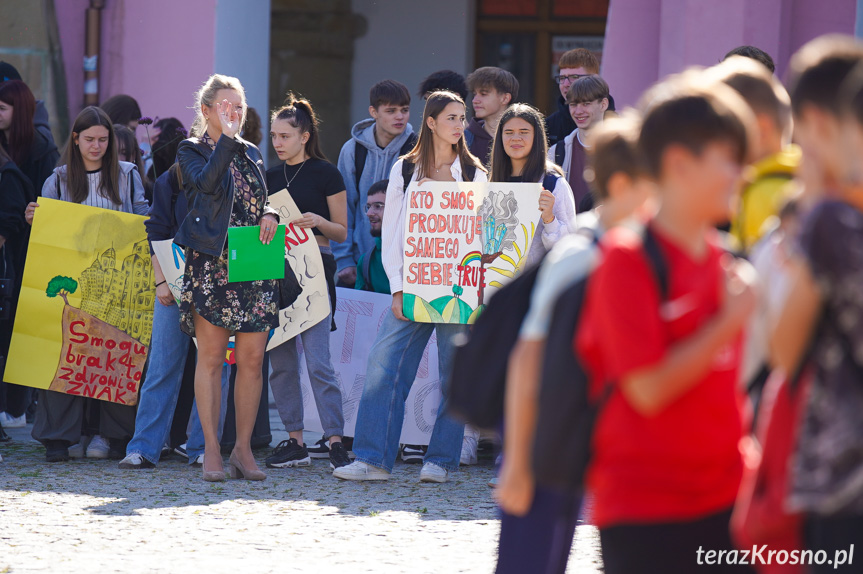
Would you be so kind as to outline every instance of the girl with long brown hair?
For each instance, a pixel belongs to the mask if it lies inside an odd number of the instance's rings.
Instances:
[[[440,374],[444,377],[449,372],[454,354],[454,337],[467,332],[467,325],[410,322],[403,316],[403,243],[408,204],[406,190],[411,182],[440,181],[487,181],[487,173],[479,160],[469,152],[464,142],[465,104],[459,96],[451,92],[440,91],[429,94],[424,110],[420,134],[416,147],[393,165],[388,184],[382,236],[383,260],[393,295],[391,311],[386,314],[370,353],[364,389],[358,412],[353,450],[358,460],[347,466],[335,469],[334,477],[349,480],[388,480],[397,455],[404,414],[404,403],[413,382],[427,342],[434,330],[437,334]],[[459,465],[464,427],[445,412],[447,380],[443,379],[441,386],[443,395],[420,476],[420,481],[443,483]]]
[[[98,107],[90,106],[80,112],[75,120],[59,165],[45,182],[42,191],[42,197],[145,216],[148,209],[141,178],[134,164],[118,160],[118,150],[112,123],[106,113]],[[92,458],[123,458],[126,446],[134,431],[135,407],[40,389],[36,419],[31,435],[46,446],[46,461],[53,462],[68,460],[70,445],[81,444],[80,451]],[[98,421],[98,434],[94,435],[84,451],[88,437],[82,435],[82,422],[87,404],[92,412],[99,412],[90,419]],[[32,202],[26,207],[25,218],[31,224],[39,203]]]

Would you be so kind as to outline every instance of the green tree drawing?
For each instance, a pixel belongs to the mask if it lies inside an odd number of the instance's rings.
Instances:
[[[67,295],[75,292],[78,287],[78,282],[70,277],[62,276],[55,276],[49,283],[46,290],[46,295],[49,297],[55,297],[59,295],[62,297],[66,305],[68,305]]]

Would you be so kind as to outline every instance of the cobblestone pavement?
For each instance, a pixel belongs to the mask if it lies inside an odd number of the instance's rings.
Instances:
[[[388,483],[353,483],[334,480],[327,461],[314,461],[309,469],[268,469],[268,479],[260,483],[241,481],[204,483],[199,473],[173,455],[150,471],[120,471],[114,461],[78,460],[50,465],[44,462],[44,449],[29,437],[29,428],[7,430],[14,440],[0,447],[0,572],[101,573],[175,572],[256,574],[269,572],[410,573],[493,572],[499,526],[487,481],[495,474],[490,460],[455,473],[451,482],[441,485],[418,483],[419,466],[399,464]],[[591,526],[580,526],[568,572],[601,572],[596,531]],[[274,444],[286,434],[274,432]],[[258,451],[261,468],[266,451]]]

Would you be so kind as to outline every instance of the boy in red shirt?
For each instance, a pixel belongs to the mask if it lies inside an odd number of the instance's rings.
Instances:
[[[583,320],[576,335],[576,348],[587,364],[592,380],[592,390],[598,397],[607,383],[612,389],[597,418],[593,440],[594,455],[586,485],[594,497],[593,516],[600,533],[606,574],[657,572],[667,573],[741,571],[740,566],[716,566],[717,552],[732,550],[728,526],[743,467],[737,445],[742,433],[738,371],[742,328],[755,303],[751,269],[730,259],[720,246],[714,227],[729,217],[748,150],[748,126],[755,122],[745,102],[725,85],[708,85],[702,74],[688,74],[659,85],[649,95],[638,145],[658,186],[661,207],[648,226],[666,263],[667,295],[663,300],[658,279],[642,247],[642,233],[623,227],[611,230],[602,241],[603,261],[588,286]]]

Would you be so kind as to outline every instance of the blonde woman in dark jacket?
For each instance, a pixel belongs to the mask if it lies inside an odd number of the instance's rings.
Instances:
[[[196,108],[198,115],[192,131],[195,136],[180,143],[177,156],[190,212],[179,229],[174,242],[186,248],[186,267],[180,304],[181,328],[198,339],[198,356],[195,381],[196,400],[205,438],[203,478],[208,481],[225,481],[217,430],[220,406],[221,372],[230,336],[234,336],[237,361],[235,400],[237,439],[229,462],[232,477],[263,481],[267,475],[258,469],[250,444],[262,387],[262,364],[269,331],[278,326],[279,292],[276,280],[236,282],[229,283],[227,271],[227,227],[261,225],[260,240],[267,244],[273,241],[279,218],[268,205],[262,157],[254,145],[238,137],[247,107],[243,89],[238,79],[215,74],[199,90]]]

